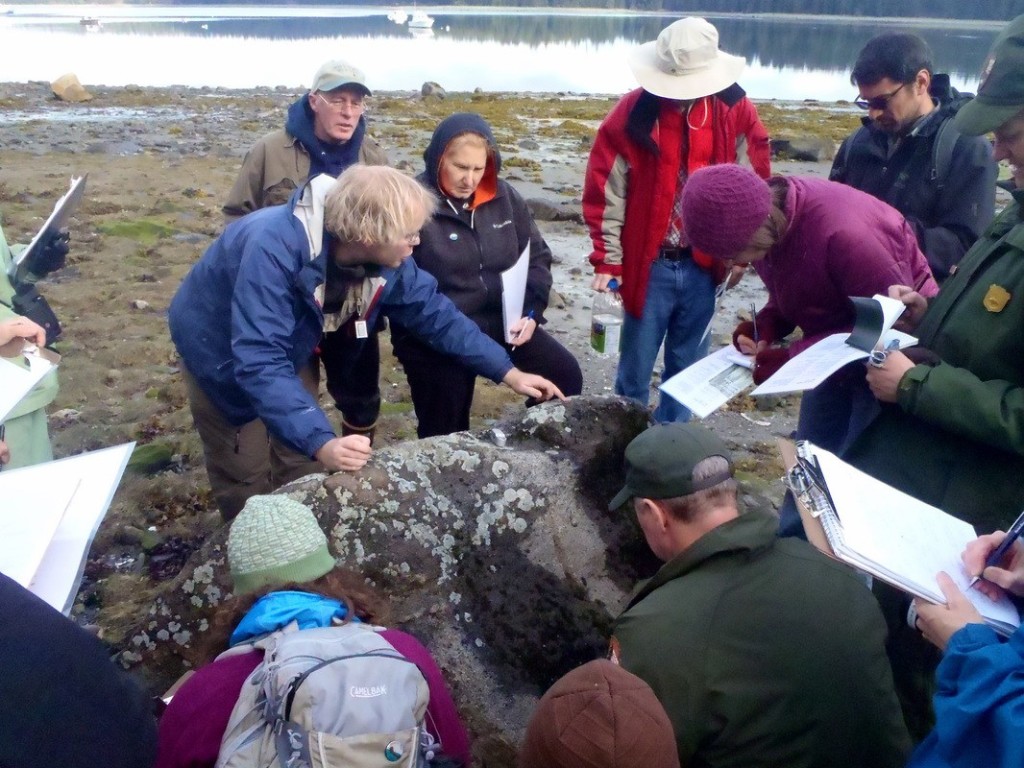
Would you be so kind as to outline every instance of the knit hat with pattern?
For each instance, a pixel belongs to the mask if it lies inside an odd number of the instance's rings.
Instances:
[[[611,661],[597,659],[566,674],[542,697],[528,724],[518,760],[519,768],[678,768],[679,760],[672,725],[660,702],[646,683]]]
[[[733,164],[720,164],[699,169],[686,180],[682,197],[682,214],[686,235],[693,247],[719,259],[735,258],[746,248],[755,233],[767,219],[771,210],[772,196],[768,183],[749,169]]]
[[[250,496],[242,510],[231,524],[227,546],[229,567],[236,594],[248,593],[267,585],[278,585],[313,581],[335,568],[335,562],[327,547],[327,540],[316,518],[308,507],[283,495]]]

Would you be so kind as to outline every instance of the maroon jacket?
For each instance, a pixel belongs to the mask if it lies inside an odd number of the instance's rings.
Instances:
[[[754,265],[769,291],[767,304],[756,316],[761,337],[770,342],[780,340],[799,326],[804,336],[789,346],[791,357],[828,335],[852,329],[855,314],[849,296],[887,295],[888,286],[898,284],[913,286],[924,280],[919,292],[928,298],[939,292],[925,257],[919,249],[915,232],[899,212],[872,196],[848,186],[818,178],[785,177],[788,187],[785,209],[788,225],[782,240]]]
[[[158,754],[155,768],[214,768],[224,732],[244,681],[262,660],[262,651],[254,651],[220,659],[200,669],[183,684],[166,709],[159,724]],[[426,717],[427,728],[441,742],[443,754],[460,761],[466,767],[470,762],[470,746],[468,737],[440,671],[427,649],[412,636],[398,630],[384,630],[381,634],[403,656],[417,665],[427,682],[430,696]]]

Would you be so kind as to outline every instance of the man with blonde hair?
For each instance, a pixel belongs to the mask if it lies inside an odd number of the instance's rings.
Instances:
[[[626,485],[609,505],[612,511],[630,503],[652,552],[665,563],[649,581],[642,583],[616,622],[612,644],[613,659],[651,686],[672,721],[681,765],[734,766],[838,767],[902,766],[910,746],[884,650],[885,626],[873,596],[851,570],[827,558],[801,540],[776,538],[777,519],[763,512],[739,513],[732,459],[724,443],[701,426],[679,422],[651,427],[626,447]]]
[[[233,519],[249,496],[266,493],[305,474],[337,470],[358,471],[370,457],[370,440],[364,435],[337,436],[317,401],[317,389],[306,374],[310,357],[325,331],[344,332],[364,341],[380,313],[399,320],[427,343],[460,359],[479,374],[507,384],[517,392],[543,400],[562,395],[548,380],[516,370],[505,352],[438,292],[436,281],[407,258],[436,202],[415,180],[384,166],[352,166],[337,179],[316,176],[294,194],[287,205],[264,208],[230,225],[189,272],[171,303],[169,321],[172,338],[183,361],[182,370],[213,493],[224,519]]]
[[[310,90],[289,106],[285,126],[262,137],[246,154],[235,182],[223,207],[225,219],[229,223],[254,210],[286,203],[293,192],[311,177],[323,174],[335,177],[354,164],[388,165],[385,150],[370,136],[365,115],[365,98],[372,96],[363,71],[342,60],[324,62],[314,76]],[[380,410],[381,398],[379,384],[380,351],[377,335],[384,324],[369,329],[369,337],[358,341],[343,334],[325,334],[304,375],[318,382],[322,362],[326,376],[326,386],[342,416],[342,434],[365,434],[372,440]]]

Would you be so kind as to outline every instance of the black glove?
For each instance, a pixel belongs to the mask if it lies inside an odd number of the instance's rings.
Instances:
[[[65,264],[67,255],[69,251],[69,234],[67,230],[62,230],[48,233],[30,255],[29,260],[24,263],[24,268],[37,278],[42,278],[54,271],[61,269]]]
[[[58,340],[62,332],[58,319],[46,300],[38,291],[35,285],[21,284],[12,298],[12,305],[15,312],[26,317],[44,328],[46,332],[46,342],[48,347]]]

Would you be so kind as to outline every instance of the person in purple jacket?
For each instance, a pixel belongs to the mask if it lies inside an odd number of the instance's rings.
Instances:
[[[939,291],[912,228],[898,211],[872,196],[841,184],[808,177],[773,177],[766,182],[750,170],[734,165],[718,165],[696,171],[688,182],[682,202],[689,242],[718,259],[752,263],[768,289],[768,301],[752,320],[738,324],[732,340],[741,351],[755,355],[754,382],[763,383],[789,359],[826,336],[852,329],[855,313],[848,297],[886,295],[891,284],[917,285],[922,295],[933,296]],[[796,436],[829,450],[840,451],[868,422],[877,406],[865,383],[863,364],[850,364],[803,396]],[[803,530],[793,504],[783,506],[780,534],[798,534]],[[784,345],[784,340],[798,327],[803,335]]]
[[[251,642],[279,630],[327,627],[349,619],[378,625],[386,621],[384,598],[373,590],[359,574],[337,567],[316,517],[309,508],[283,495],[251,496],[231,526],[226,552],[236,594],[222,605],[210,623],[209,644],[217,658],[190,677],[174,695],[160,721],[156,768],[214,768],[223,736],[245,680],[262,661],[263,652],[254,648]],[[441,672],[428,650],[410,634],[385,628],[380,635],[408,660],[416,664],[428,684],[429,700],[424,725],[438,743],[437,754],[446,766],[469,766],[470,742]]]

